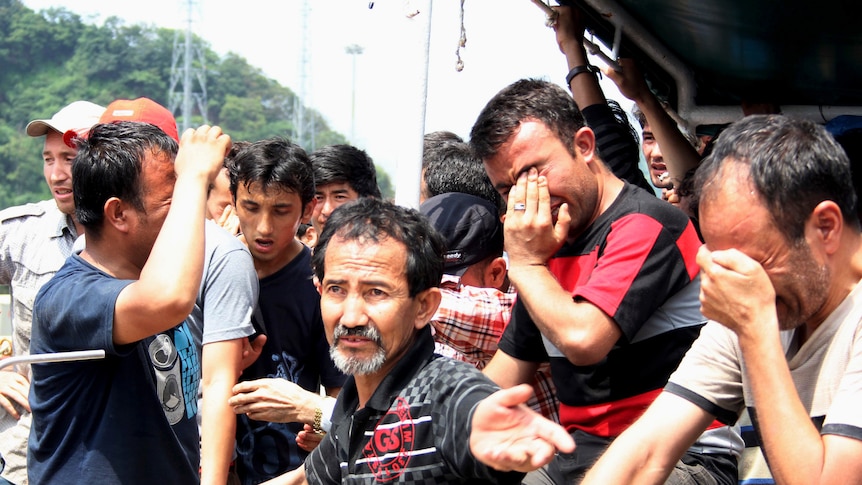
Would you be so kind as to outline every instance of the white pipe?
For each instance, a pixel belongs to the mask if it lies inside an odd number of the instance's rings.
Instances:
[[[0,361],[0,369],[20,364],[48,363],[74,361],[101,359],[105,357],[105,350],[87,350],[85,351],[73,351],[42,354],[34,354],[4,359]]]
[[[416,70],[416,81],[408,84],[416,87],[412,99],[405,99],[407,111],[415,114],[411,116],[405,116],[398,122],[407,124],[406,130],[411,142],[399,148],[396,160],[395,191],[395,204],[418,209],[419,205],[419,191],[421,176],[421,164],[423,152],[423,142],[425,131],[425,125],[430,47],[431,21],[431,0],[425,0],[421,2],[413,2],[419,13],[408,20],[417,22],[421,16],[423,23],[421,27],[422,31],[417,33],[418,37],[417,55],[420,63]],[[411,102],[415,110],[410,110]]]
[[[677,86],[678,98],[677,112],[690,123],[696,121],[690,118],[694,110],[693,101],[696,90],[692,73],[678,58],[623,9],[613,0],[583,0],[587,4],[598,12],[600,16],[607,19],[619,32],[625,25],[626,35],[648,56],[668,73],[674,80]]]

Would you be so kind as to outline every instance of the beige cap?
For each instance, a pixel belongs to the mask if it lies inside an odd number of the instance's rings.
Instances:
[[[64,134],[69,131],[74,131],[78,136],[82,136],[94,125],[98,123],[100,118],[105,111],[105,107],[86,101],[76,101],[61,109],[49,119],[40,119],[29,122],[26,128],[26,133],[32,137],[38,137],[47,134],[49,129],[53,129],[62,134]]]

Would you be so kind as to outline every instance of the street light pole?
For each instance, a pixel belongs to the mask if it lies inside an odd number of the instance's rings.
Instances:
[[[357,56],[363,53],[363,48],[356,44],[351,44],[344,49],[346,53],[352,56],[352,78],[351,121],[351,143],[355,144],[355,105],[356,83],[356,60]]]

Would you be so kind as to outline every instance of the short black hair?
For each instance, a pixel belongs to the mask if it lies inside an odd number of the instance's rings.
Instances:
[[[148,155],[174,162],[178,149],[177,142],[158,127],[148,123],[124,121],[94,125],[86,138],[75,138],[78,150],[72,166],[73,193],[76,218],[85,228],[90,237],[100,237],[104,220],[104,206],[109,198],[116,197],[130,204],[137,210],[145,211],[141,178],[143,162]]]
[[[856,214],[857,196],[853,185],[849,160],[843,149],[823,127],[811,121],[780,115],[750,115],[732,124],[721,133],[711,153],[695,173],[695,190],[699,205],[709,198],[711,189],[720,182],[722,168],[732,163],[748,165],[752,185],[766,205],[777,227],[789,242],[794,243],[804,239],[805,222],[818,203],[829,199],[839,206],[845,220],[854,227],[859,228],[859,221]]]
[[[377,181],[376,168],[371,158],[365,151],[350,145],[342,144],[336,144],[322,147],[316,150],[309,155],[313,167],[315,183],[318,187],[334,183],[348,183],[353,190],[361,197],[382,197]]]
[[[286,139],[277,137],[249,143],[230,155],[227,163],[230,177],[230,190],[235,199],[239,183],[247,187],[258,182],[264,191],[273,188],[295,193],[299,195],[303,208],[314,199],[315,185],[311,163],[305,151],[298,145]]]
[[[508,141],[519,128],[521,123],[526,120],[534,120],[542,123],[557,136],[570,153],[575,156],[573,142],[575,133],[586,125],[584,118],[570,94],[558,85],[546,81],[534,79],[522,79],[504,88],[489,101],[480,113],[471,130],[470,141],[471,148],[479,159],[485,160],[493,157],[501,145]]]
[[[414,297],[429,288],[439,287],[443,273],[445,244],[441,235],[432,227],[427,218],[416,210],[399,206],[379,198],[362,197],[337,208],[333,211],[313,251],[312,264],[315,276],[323,283],[325,274],[325,257],[329,242],[335,237],[350,241],[355,240],[363,244],[368,243],[375,244],[386,238],[390,238],[403,244],[407,250],[406,271],[410,298]]]
[[[482,161],[475,156],[467,143],[448,141],[425,147],[423,158],[423,169],[422,176],[425,183],[425,197],[429,198],[445,193],[455,192],[469,194],[491,202],[497,209],[498,213],[503,214],[505,207],[502,197],[496,190],[488,177]]]

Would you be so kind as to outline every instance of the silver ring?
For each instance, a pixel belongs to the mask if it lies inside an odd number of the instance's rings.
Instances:
[[[513,210],[516,211],[525,211],[526,207],[525,203],[515,203],[513,206]]]

